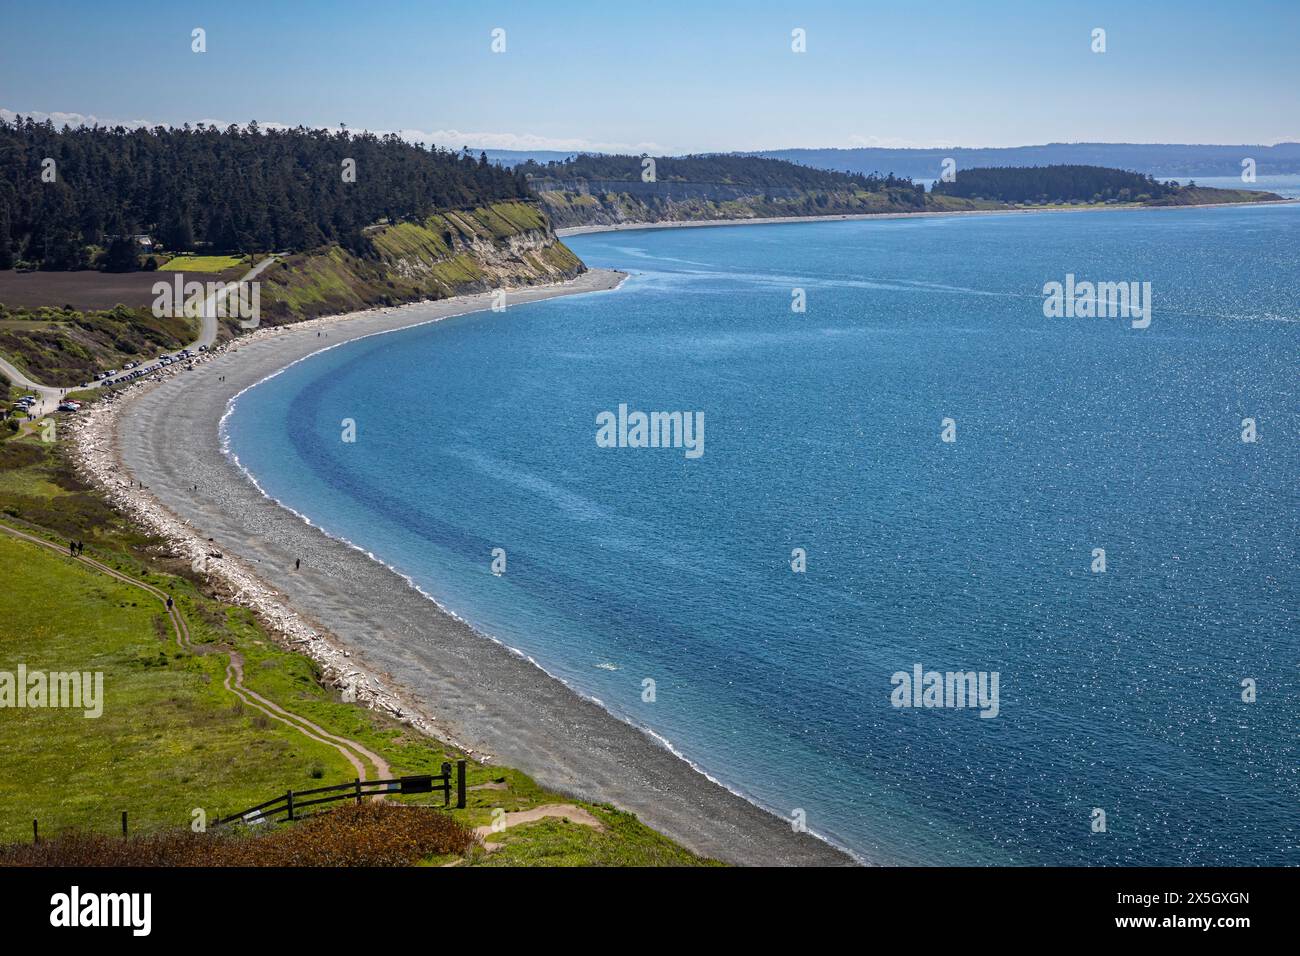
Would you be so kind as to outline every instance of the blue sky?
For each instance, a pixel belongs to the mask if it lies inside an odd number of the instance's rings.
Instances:
[[[107,121],[284,123],[431,134],[439,143],[503,148],[630,149],[671,152],[813,146],[998,146],[1059,141],[1258,143],[1300,139],[1300,0],[1277,2],[1094,2],[927,0],[780,3],[661,0],[370,3],[364,2],[74,2],[8,3],[0,23],[0,109],[31,114],[75,114]],[[191,29],[206,29],[207,53],[191,53]],[[790,51],[793,28],[806,29],[807,53]],[[1106,29],[1107,52],[1091,52],[1091,32]],[[491,30],[505,29],[506,52],[491,52]]]

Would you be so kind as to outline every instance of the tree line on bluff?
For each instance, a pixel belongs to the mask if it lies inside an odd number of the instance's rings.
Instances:
[[[830,191],[854,189],[870,192],[899,189],[924,191],[910,180],[888,175],[840,172],[815,168],[781,160],[733,154],[700,154],[678,157],[654,157],[654,180],[662,182],[681,182]],[[584,153],[567,160],[542,163],[531,160],[516,167],[517,171],[535,179],[635,181],[642,178],[644,158],[640,156]]]
[[[936,181],[933,193],[961,198],[993,200],[1013,203],[1110,200],[1124,202],[1154,200],[1177,192],[1180,188],[1176,182],[1159,182],[1151,176],[1129,171],[1088,165],[1057,165],[1040,167],[985,167],[958,170],[952,182]]]
[[[104,265],[134,262],[134,236],[147,235],[171,252],[203,247],[222,252],[299,251],[335,242],[359,254],[370,248],[361,230],[379,221],[421,221],[436,210],[532,198],[524,176],[467,153],[415,145],[396,136],[317,129],[261,129],[255,121],[246,127],[186,126],[128,130],[122,127],[64,127],[20,117],[13,122],[0,121],[0,270],[24,265],[53,270],[89,267],[94,247],[112,247]],[[345,160],[354,160],[355,177],[348,182]]]

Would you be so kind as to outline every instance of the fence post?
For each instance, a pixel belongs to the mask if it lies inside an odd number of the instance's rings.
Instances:
[[[288,820],[291,821],[295,820],[294,813],[293,791],[289,790],[287,793],[287,798]]]
[[[451,801],[451,764],[445,760],[441,765],[442,782],[441,787],[444,797],[444,806],[449,806]]]
[[[355,781],[355,785],[356,803],[359,805],[362,801],[362,791],[359,776]]]
[[[466,804],[466,759],[458,759],[457,764],[457,809],[464,809]]]
[[[128,820],[127,811],[123,810],[121,816],[121,821],[122,835],[123,839],[127,839],[128,833]]]

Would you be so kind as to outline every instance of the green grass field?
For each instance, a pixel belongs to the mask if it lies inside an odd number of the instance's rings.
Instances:
[[[192,808],[232,811],[261,802],[266,794],[284,790],[284,780],[307,781],[318,775],[343,780],[352,774],[341,755],[243,707],[222,686],[226,657],[184,653],[175,643],[157,601],[141,591],[32,544],[0,535],[0,565],[4,566],[4,624],[0,629],[0,669],[12,673],[24,662],[28,671],[103,672],[103,712],[98,718],[86,718],[83,711],[47,708],[1,710],[6,771],[0,778],[0,841],[15,841],[30,836],[32,817],[49,833],[74,825],[97,829],[111,829],[125,809],[136,827],[145,830],[188,824]]]
[[[175,257],[159,267],[158,271],[177,271],[184,272],[217,273],[243,265],[251,264],[248,256],[215,255],[210,256],[188,255],[183,254]]]
[[[88,556],[173,595],[190,628],[194,651],[180,649],[158,599],[62,555],[0,532],[0,670],[97,671],[104,673],[104,713],[96,719],[63,709],[0,709],[0,746],[6,772],[0,776],[0,843],[30,839],[33,817],[47,836],[69,827],[112,833],[126,809],[134,833],[189,826],[194,808],[203,808],[210,820],[293,790],[351,781],[356,773],[335,748],[319,744],[241,704],[222,684],[230,648],[244,655],[245,686],[335,734],[359,742],[387,760],[394,774],[437,773],[442,763],[463,757],[455,749],[364,707],[343,702],[335,691],[324,686],[313,661],[282,649],[247,610],[217,601],[183,563],[166,556],[166,548],[128,523],[74,476],[59,446],[28,437],[0,439],[0,523],[62,543],[74,537],[84,542]],[[544,790],[521,771],[469,762],[468,787],[467,807],[451,813],[470,827],[490,824],[496,807],[512,812],[552,803],[577,803],[603,822],[602,830],[550,818],[492,835],[504,848],[489,855],[476,850],[464,862],[473,865],[707,865],[626,813]],[[421,795],[406,801],[441,803]]]

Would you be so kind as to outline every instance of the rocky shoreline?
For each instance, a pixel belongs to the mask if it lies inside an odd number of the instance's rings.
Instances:
[[[213,585],[224,600],[252,610],[270,633],[288,649],[304,654],[321,667],[323,683],[339,691],[346,702],[356,702],[401,721],[419,731],[461,746],[433,726],[394,688],[353,661],[351,652],[337,645],[322,628],[314,625],[286,602],[284,595],[269,586],[238,558],[215,550],[210,538],[170,511],[140,482],[129,479],[121,460],[117,430],[121,411],[131,402],[171,379],[190,374],[226,352],[236,352],[244,345],[294,332],[319,331],[355,317],[358,313],[311,320],[294,325],[259,329],[242,338],[218,346],[194,360],[194,369],[183,371],[180,366],[166,368],[147,379],[118,390],[88,407],[70,428],[72,458],[78,474],[100,492],[112,505],[141,527],[166,542],[171,554],[188,562]],[[377,310],[386,315],[414,306]]]
[[[523,770],[547,788],[634,812],[643,822],[696,853],[740,865],[846,865],[854,862],[847,854],[716,783],[643,730],[620,720],[519,653],[473,628],[426,596],[401,575],[346,541],[340,541],[266,497],[220,448],[218,424],[236,395],[297,361],[345,342],[491,308],[493,295],[480,294],[260,330],[206,354],[194,369],[130,388],[108,400],[76,426],[76,457],[83,474],[125,513],[165,539],[173,552],[200,566],[235,602],[254,609],[293,649],[310,655],[344,694],[463,749],[482,762],[492,761]],[[510,304],[576,293],[615,290],[625,275],[594,269],[567,283],[509,291]]]

